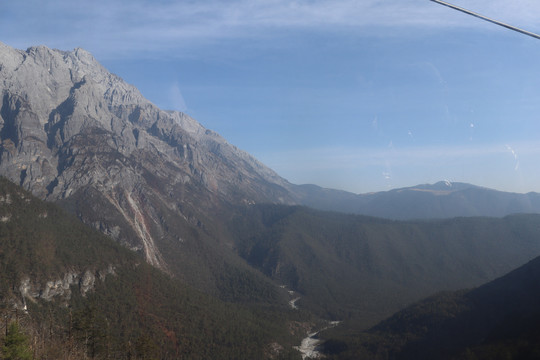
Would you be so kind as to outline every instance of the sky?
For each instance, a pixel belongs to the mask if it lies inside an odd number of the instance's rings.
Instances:
[[[183,111],[236,146],[250,153],[289,181],[298,184],[310,183],[357,193],[380,191],[443,180],[465,182],[505,191],[520,192],[540,191],[540,41],[467,15],[427,0],[226,0],[189,1],[97,0],[0,0],[0,41],[20,50],[38,44],[67,51],[82,46],[108,69],[139,88],[143,95],[161,108]],[[452,0],[454,4],[532,32],[540,32],[540,2],[536,0]]]

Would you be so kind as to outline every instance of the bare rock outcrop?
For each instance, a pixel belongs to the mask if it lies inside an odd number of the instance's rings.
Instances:
[[[111,265],[104,270],[94,271],[88,269],[84,271],[68,271],[60,278],[44,281],[40,281],[32,280],[28,277],[23,279],[18,289],[21,297],[21,304],[24,309],[27,300],[34,301],[40,299],[46,301],[51,301],[54,299],[58,299],[62,301],[67,301],[71,299],[72,293],[72,289],[77,289],[83,297],[89,292],[93,290],[95,286],[96,279],[104,281],[106,276],[115,274],[115,267]]]

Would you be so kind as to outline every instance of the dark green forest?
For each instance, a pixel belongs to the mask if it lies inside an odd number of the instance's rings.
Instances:
[[[303,207],[261,205],[251,207],[238,214],[228,223],[237,240],[237,252],[252,265],[271,278],[296,290],[303,296],[299,304],[324,318],[334,320],[347,320],[353,327],[366,329],[413,302],[442,290],[454,290],[478,286],[505,274],[540,254],[540,215],[518,215],[501,218],[459,218],[444,220],[416,221],[394,221],[362,216],[318,211]]]
[[[454,359],[486,360],[491,359],[538,359],[540,355],[540,310],[538,306],[540,299],[540,257],[504,276],[475,289],[441,293],[414,304],[375,326],[368,331],[345,334],[341,331],[330,331],[325,335],[329,337],[322,347],[330,359]]]

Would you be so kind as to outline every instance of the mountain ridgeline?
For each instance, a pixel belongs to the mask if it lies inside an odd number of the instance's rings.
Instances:
[[[86,50],[62,51],[40,46],[21,51],[0,43],[0,174],[21,188],[3,179],[0,183],[0,232],[1,300],[7,314],[14,308],[25,313],[35,332],[49,324],[54,345],[73,340],[70,310],[95,320],[111,332],[96,334],[95,348],[76,346],[81,352],[93,351],[96,358],[128,358],[139,350],[149,354],[138,358],[299,358],[294,348],[304,333],[329,320],[343,320],[342,325],[333,330],[357,334],[410,304],[436,292],[477,286],[495,279],[540,255],[540,215],[512,213],[540,213],[539,194],[509,194],[466,184],[446,182],[371,194],[360,195],[308,185],[294,185],[183,113],[161,110],[144,98],[137,89],[107,71]],[[75,218],[108,237],[89,231]],[[64,217],[63,210],[75,217]]]
[[[500,217],[517,213],[540,213],[540,194],[534,192],[525,194],[503,192],[469,184],[445,181],[434,184],[427,184],[381,192],[362,194],[357,195],[342,191],[321,188],[311,185],[303,185],[296,188],[296,193],[302,194],[301,199],[302,204],[318,209],[351,213],[401,220],[428,219],[437,219],[470,216],[481,216]]]

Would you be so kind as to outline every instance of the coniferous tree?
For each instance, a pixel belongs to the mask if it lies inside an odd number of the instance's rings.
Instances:
[[[29,345],[29,341],[27,335],[21,330],[19,326],[16,322],[12,322],[9,326],[7,334],[4,340],[4,344],[2,348],[3,356],[5,360],[32,360],[32,353]]]

